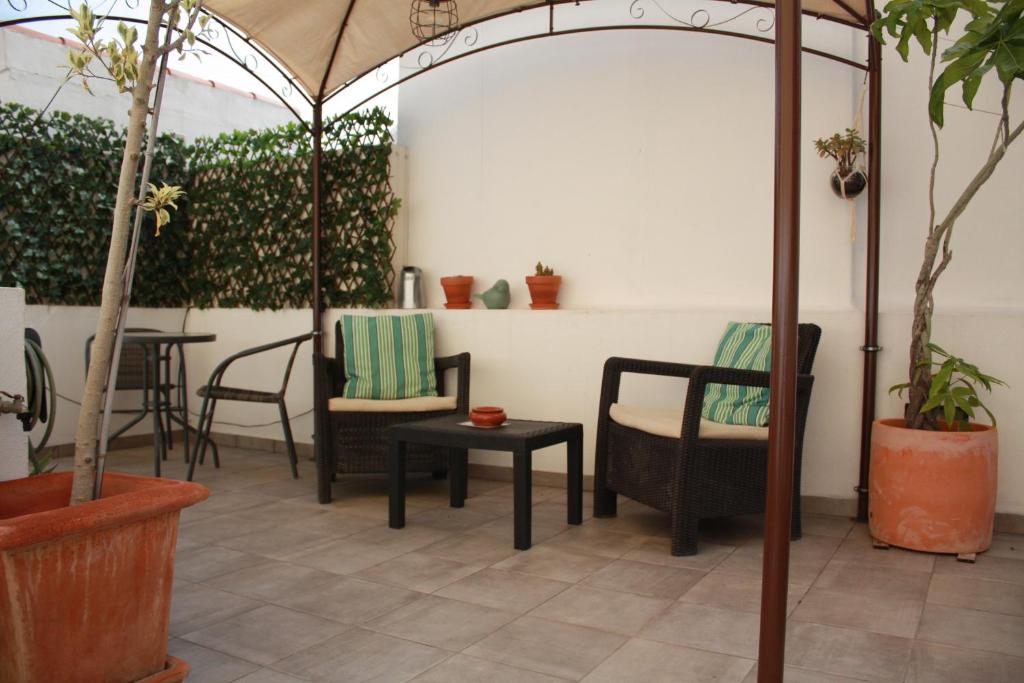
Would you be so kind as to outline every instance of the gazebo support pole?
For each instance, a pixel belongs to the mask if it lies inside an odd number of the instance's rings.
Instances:
[[[320,503],[329,503],[331,499],[331,484],[330,461],[327,442],[326,411],[328,398],[326,382],[327,376],[323,344],[323,292],[321,279],[322,193],[322,136],[323,132],[322,109],[323,100],[319,97],[313,105],[313,153],[311,166],[312,182],[312,280],[314,393],[314,450],[317,468],[317,483],[318,499]]]
[[[868,86],[869,90],[868,193],[865,304],[865,333],[864,344],[861,348],[864,354],[864,368],[862,398],[861,440],[859,481],[857,489],[857,520],[863,522],[868,520],[870,449],[872,426],[875,415],[877,364],[877,354],[882,350],[878,343],[878,309],[881,164],[881,115],[882,99],[881,46],[873,36],[869,36],[869,57]]]
[[[783,679],[795,445],[799,261],[801,91],[801,1],[776,4],[775,81],[776,107],[772,316],[772,362],[771,366],[769,444],[758,667],[758,683],[780,683]]]

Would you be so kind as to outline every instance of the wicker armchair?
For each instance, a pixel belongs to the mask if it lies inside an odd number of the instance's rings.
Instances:
[[[616,515],[617,493],[671,514],[671,554],[690,555],[697,553],[697,530],[699,519],[763,512],[765,503],[768,443],[764,438],[702,438],[701,417],[706,385],[713,383],[768,387],[770,373],[755,371],[611,357],[604,367],[597,432],[594,495],[594,517],[608,517]],[[622,373],[634,373],[689,378],[679,437],[669,438],[619,424],[609,414],[618,398]],[[803,438],[813,380],[811,369],[822,330],[814,324],[800,324],[799,331],[793,515],[791,533],[794,539],[801,537],[800,485]]]
[[[398,412],[329,410],[329,468],[332,478],[337,474],[366,473],[387,473],[390,447],[386,429],[390,425],[455,414],[469,414],[470,353],[464,352],[452,356],[435,358],[435,369],[438,395],[446,395],[445,375],[447,370],[456,370],[455,405],[453,409]],[[407,472],[432,472],[437,478],[447,474],[448,450],[437,447],[410,444],[407,453]],[[340,321],[335,326],[335,357],[325,357],[326,384],[330,396],[342,396],[345,384],[345,373],[340,359],[344,358],[344,344]],[[321,502],[329,502],[329,486],[321,488]]]

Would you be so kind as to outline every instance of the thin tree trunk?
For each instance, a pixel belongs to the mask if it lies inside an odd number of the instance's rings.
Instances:
[[[123,290],[123,274],[130,231],[130,218],[136,192],[136,179],[149,108],[149,99],[158,51],[159,28],[164,11],[163,2],[156,0],[151,3],[138,78],[132,92],[132,101],[113,217],[111,237],[97,326],[75,439],[75,464],[70,504],[74,505],[92,500],[96,468],[96,458],[103,392],[111,361],[119,305]]]

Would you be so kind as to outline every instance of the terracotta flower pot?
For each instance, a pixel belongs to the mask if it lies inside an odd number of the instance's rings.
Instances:
[[[471,292],[474,280],[472,276],[461,276],[455,276],[443,277],[440,279],[447,301],[445,305],[446,309],[467,309],[471,307]]]
[[[557,302],[558,294],[562,279],[561,275],[535,275],[533,276],[526,276],[526,282],[528,286],[532,301],[530,305],[532,309],[556,309],[560,306]]]
[[[869,488],[869,525],[873,537],[891,545],[927,552],[966,554],[981,552],[989,548],[992,537],[997,484],[998,437],[994,427],[972,423],[972,431],[959,432],[915,430],[907,429],[903,419],[875,420],[872,431]]]
[[[494,406],[479,406],[471,409],[469,416],[472,423],[478,427],[496,427],[502,425],[506,421],[507,417],[503,408]]]
[[[0,668],[1,678],[22,683],[169,682],[182,680],[189,668],[182,661],[167,657],[168,624],[179,510],[209,497],[207,488],[194,483],[110,473],[105,475],[102,499],[69,508],[72,473],[62,472],[0,483]]]

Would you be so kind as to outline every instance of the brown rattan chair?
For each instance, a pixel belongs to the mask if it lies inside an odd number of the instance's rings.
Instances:
[[[198,425],[198,435],[188,471],[187,480],[192,481],[196,464],[203,464],[207,445],[213,445],[214,466],[219,468],[219,459],[215,445],[210,437],[216,404],[224,400],[271,404],[277,404],[293,478],[298,478],[297,459],[289,418],[285,403],[285,396],[292,368],[298,348],[313,335],[309,333],[298,336],[250,348],[229,356],[214,369],[207,384],[201,387],[196,393],[203,398]],[[232,387],[220,384],[229,366],[237,360],[290,345],[292,349],[284,373],[280,389],[274,392]]]
[[[456,370],[455,405],[454,409],[407,412],[379,412],[329,410],[329,471],[333,479],[338,474],[371,473],[387,473],[390,448],[387,429],[390,425],[427,419],[454,414],[469,414],[470,353],[464,352],[453,356],[435,358],[435,369],[438,395],[445,395],[445,375],[447,370]],[[437,479],[446,475],[449,452],[443,448],[410,443],[407,453],[407,472],[432,472]],[[345,376],[341,360],[344,356],[344,344],[340,321],[335,326],[335,358],[324,357],[330,396],[343,396]],[[329,485],[321,487],[321,502],[329,502]]]
[[[700,438],[701,417],[706,385],[711,383],[768,387],[770,373],[766,372],[612,357],[605,362],[598,419],[594,492],[594,517],[610,517],[616,515],[617,493],[670,514],[672,555],[691,555],[697,553],[697,532],[699,519],[764,512],[765,501],[768,441],[748,438]],[[632,373],[689,378],[679,437],[670,438],[620,424],[610,417],[612,406],[618,402],[621,374]],[[810,373],[822,330],[814,324],[800,324],[799,329],[793,515],[791,533],[794,539],[801,537],[800,490],[802,448],[813,378]]]

